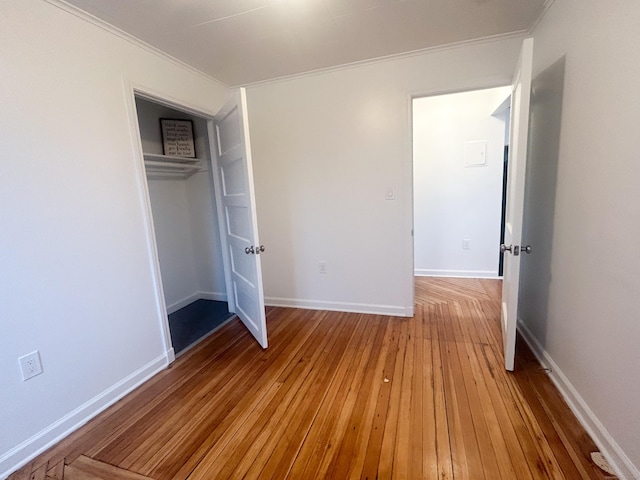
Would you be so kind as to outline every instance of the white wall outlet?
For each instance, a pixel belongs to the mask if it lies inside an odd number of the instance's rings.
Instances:
[[[327,274],[327,266],[326,261],[319,261],[318,265],[318,269],[320,274]]]
[[[28,354],[18,358],[18,360],[20,367],[23,381],[27,380],[42,373],[42,367],[38,351],[35,351]]]
[[[463,250],[470,250],[470,246],[471,240],[469,239],[463,239],[462,246]]]

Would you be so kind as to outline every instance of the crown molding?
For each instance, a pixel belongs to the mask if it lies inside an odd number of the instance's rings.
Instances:
[[[65,0],[43,0],[47,3],[98,27],[124,40],[148,52],[188,71],[206,80],[214,83],[226,89],[230,88],[229,86],[217,79],[194,67],[145,42],[134,36],[79,8],[66,2]]]
[[[269,84],[276,83],[338,71],[367,66],[429,54],[432,54],[461,48],[517,38],[525,38],[529,36],[529,29],[494,35],[468,40],[414,50],[412,51],[388,55],[360,61],[293,74],[278,77],[244,84],[232,85],[231,88],[243,87],[248,88],[262,86]]]
[[[138,47],[209,81],[217,84],[226,89],[244,87],[254,87],[322,74],[366,66],[424,55],[437,53],[449,50],[516,38],[524,38],[529,36],[545,15],[555,0],[545,0],[543,10],[540,15],[528,29],[519,30],[502,34],[493,35],[479,38],[419,49],[408,52],[394,54],[328,67],[252,82],[228,85],[212,76],[182,61],[99,18],[63,0],[44,0],[44,1],[100,28]]]
[[[535,29],[543,19],[544,18],[551,7],[555,2],[555,0],[544,0],[543,9],[539,16],[537,18],[528,29],[527,31],[529,35],[531,35]]]

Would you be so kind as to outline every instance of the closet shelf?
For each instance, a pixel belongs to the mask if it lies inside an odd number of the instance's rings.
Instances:
[[[197,158],[189,158],[167,155],[144,153],[144,160],[145,168],[148,176],[155,176],[181,178],[186,178],[199,171],[203,170],[203,162]]]

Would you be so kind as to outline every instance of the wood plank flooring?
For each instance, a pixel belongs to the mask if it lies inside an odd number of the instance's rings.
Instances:
[[[341,479],[358,478],[518,480],[611,478],[590,461],[590,452],[597,450],[523,342],[518,342],[517,371],[510,374],[503,369],[499,320],[500,281],[416,278],[416,314],[413,318],[276,308],[268,309],[270,348],[264,352],[236,319],[179,359],[173,365],[16,473],[10,479],[228,479]]]

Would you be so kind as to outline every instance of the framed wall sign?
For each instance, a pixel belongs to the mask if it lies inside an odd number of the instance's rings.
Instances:
[[[171,155],[195,159],[196,155],[194,143],[193,124],[192,120],[160,118],[163,146],[163,151],[164,155]]]

